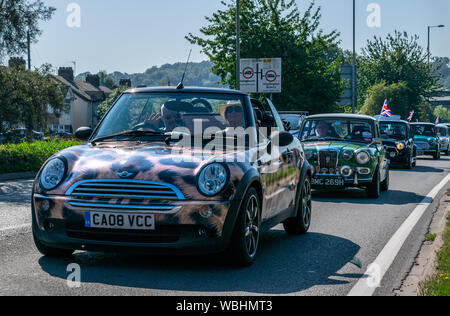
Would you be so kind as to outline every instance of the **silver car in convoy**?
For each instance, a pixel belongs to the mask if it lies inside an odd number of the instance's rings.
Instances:
[[[441,124],[436,126],[436,128],[438,135],[440,143],[441,151],[445,153],[446,155],[450,155],[450,137],[449,128],[446,124]]]

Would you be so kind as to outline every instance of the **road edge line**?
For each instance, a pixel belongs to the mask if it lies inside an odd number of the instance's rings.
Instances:
[[[385,246],[373,263],[369,265],[363,277],[359,279],[355,285],[347,295],[348,296],[372,296],[380,284],[373,286],[373,282],[378,283],[382,280],[389,269],[409,236],[414,228],[425,213],[428,208],[433,202],[439,192],[447,185],[450,180],[450,174],[449,174],[436,186],[435,186],[402,224]]]

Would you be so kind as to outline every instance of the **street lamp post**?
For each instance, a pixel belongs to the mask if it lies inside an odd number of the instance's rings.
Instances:
[[[428,40],[427,51],[428,61],[428,65],[430,65],[430,55],[431,57],[430,48],[430,37],[431,29],[434,28],[442,28],[446,26],[444,25],[439,25],[435,26],[428,26]]]
[[[240,90],[240,0],[236,0],[236,90]]]
[[[353,0],[353,46],[352,67],[352,113],[354,114],[356,111],[356,59],[356,5],[355,0]]]

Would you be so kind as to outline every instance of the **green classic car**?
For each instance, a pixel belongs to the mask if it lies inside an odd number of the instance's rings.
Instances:
[[[414,136],[414,140],[417,147],[417,156],[427,155],[431,155],[436,160],[440,159],[441,152],[440,143],[435,124],[429,123],[412,123],[411,126]]]
[[[450,154],[450,137],[449,128],[446,124],[441,124],[436,126],[437,133],[440,141],[440,146],[441,152],[444,152],[448,157]]]
[[[370,198],[379,198],[381,191],[389,190],[389,163],[381,138],[378,120],[368,116],[343,114],[325,114],[306,117],[302,125],[300,136],[304,149],[306,158],[315,170],[312,181],[312,188],[322,189],[353,187],[360,187],[365,188]]]

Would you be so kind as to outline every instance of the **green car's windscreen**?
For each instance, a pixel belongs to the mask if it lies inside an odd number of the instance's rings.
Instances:
[[[350,141],[370,143],[374,137],[374,133],[372,125],[368,122],[364,121],[352,120],[328,119],[321,119],[319,120],[308,120],[305,124],[302,131],[301,137],[301,141],[327,140],[344,141]]]

